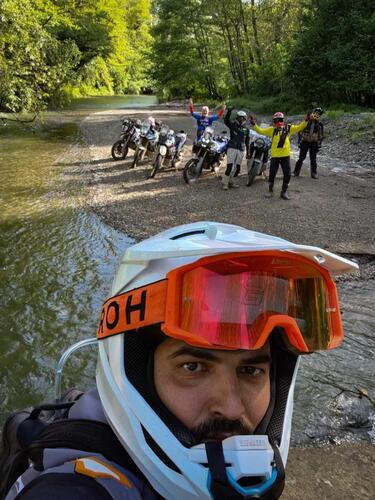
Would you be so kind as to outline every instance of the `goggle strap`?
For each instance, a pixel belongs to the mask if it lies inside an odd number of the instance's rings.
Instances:
[[[165,319],[167,280],[163,280],[143,287],[138,288],[110,298],[103,305],[100,323],[97,333],[97,338],[102,339],[131,330],[163,322]]]

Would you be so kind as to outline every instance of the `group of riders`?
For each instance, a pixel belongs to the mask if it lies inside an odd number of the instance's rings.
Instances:
[[[320,119],[323,112],[322,108],[318,107],[306,115],[304,121],[297,125],[285,123],[285,115],[281,112],[277,112],[273,115],[271,127],[262,128],[256,122],[256,118],[242,110],[237,111],[233,121],[231,117],[233,108],[222,106],[217,113],[210,116],[208,106],[203,106],[200,113],[194,112],[193,101],[189,100],[189,111],[198,124],[196,142],[197,142],[207,126],[219,119],[225,114],[224,121],[230,132],[230,138],[227,151],[227,164],[224,176],[222,178],[222,186],[225,191],[231,187],[240,187],[236,180],[240,172],[242,160],[245,154],[247,159],[252,158],[254,144],[251,140],[251,127],[258,134],[271,138],[271,157],[268,181],[269,187],[266,197],[272,197],[276,175],[280,165],[283,173],[283,180],[280,197],[285,200],[289,199],[287,191],[291,176],[290,151],[290,136],[298,133],[300,153],[292,176],[298,177],[308,152],[310,156],[311,177],[317,180],[317,153],[321,146],[324,129]],[[265,164],[268,160],[268,155],[264,157]]]
[[[283,176],[280,198],[286,200],[290,199],[287,191],[291,176],[299,177],[303,162],[309,152],[311,178],[317,179],[317,154],[322,144],[324,129],[320,120],[323,113],[322,108],[318,107],[306,115],[304,120],[298,124],[286,124],[284,113],[278,112],[274,113],[271,126],[263,127],[257,124],[255,116],[249,115],[244,110],[238,110],[234,112],[234,108],[222,105],[217,112],[210,114],[209,106],[203,106],[200,112],[195,111],[192,99],[189,99],[188,108],[191,115],[196,121],[197,127],[192,149],[193,157],[184,167],[184,178],[187,183],[196,179],[203,167],[203,156],[198,160],[204,139],[207,133],[215,145],[214,152],[204,164],[206,168],[210,168],[218,174],[221,162],[226,154],[227,162],[223,175],[219,176],[223,190],[240,187],[238,180],[243,159],[247,158],[248,181],[247,186],[251,185],[254,176],[263,174],[266,179],[266,171],[270,149],[270,163],[268,179],[268,192],[264,195],[268,198],[274,197],[274,185],[279,166],[282,170]],[[164,160],[164,155],[173,168],[180,161],[182,150],[186,142],[187,137],[185,132],[181,131],[177,134],[162,123],[150,116],[146,121],[147,129],[146,135],[152,139],[147,144],[152,145],[150,151],[156,153],[153,168],[149,177],[153,177]],[[299,156],[292,175],[290,158],[291,150],[290,137],[298,133]],[[229,131],[229,137],[223,133],[218,136],[214,136],[213,124],[222,118]],[[138,159],[142,159],[148,148],[142,147],[143,153],[139,154],[137,147],[132,166],[136,165]],[[256,156],[256,149],[259,137],[263,138],[263,151]],[[261,164],[255,175],[251,173],[255,156]],[[189,177],[189,168],[193,166],[193,176]],[[118,144],[123,147],[122,141],[117,141],[112,149]],[[120,155],[118,159],[124,158],[120,150]],[[158,153],[164,150],[163,156]],[[171,137],[168,143],[168,133]],[[154,146],[159,142],[160,146]]]

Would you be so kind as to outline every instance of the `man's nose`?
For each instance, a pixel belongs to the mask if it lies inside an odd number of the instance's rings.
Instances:
[[[238,380],[236,376],[223,375],[223,376],[217,378],[213,388],[210,410],[211,414],[219,415],[229,420],[233,420],[240,419],[245,414],[245,407],[242,398],[241,388]]]

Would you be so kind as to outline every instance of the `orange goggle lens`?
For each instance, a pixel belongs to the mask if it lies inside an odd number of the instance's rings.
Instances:
[[[328,272],[304,257],[283,252],[252,252],[208,257],[168,273],[167,279],[111,299],[104,305],[101,325],[98,332],[98,339],[150,324],[161,323],[161,329],[167,335],[197,346],[228,349],[257,349],[262,347],[275,327],[282,327],[291,345],[302,352],[333,348],[341,343],[343,336],[336,287]]]

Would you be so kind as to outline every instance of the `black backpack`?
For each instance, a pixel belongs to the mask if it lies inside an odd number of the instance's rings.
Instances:
[[[18,477],[29,468],[29,460],[31,460],[35,469],[43,472],[43,451],[47,448],[70,448],[95,453],[99,453],[108,459],[124,467],[139,477],[144,478],[143,474],[138,469],[118,440],[109,425],[102,422],[82,419],[68,419],[68,411],[83,393],[73,388],[62,399],[61,403],[40,405],[13,413],[5,422],[2,433],[2,440],[0,446],[0,499],[3,500]]]

